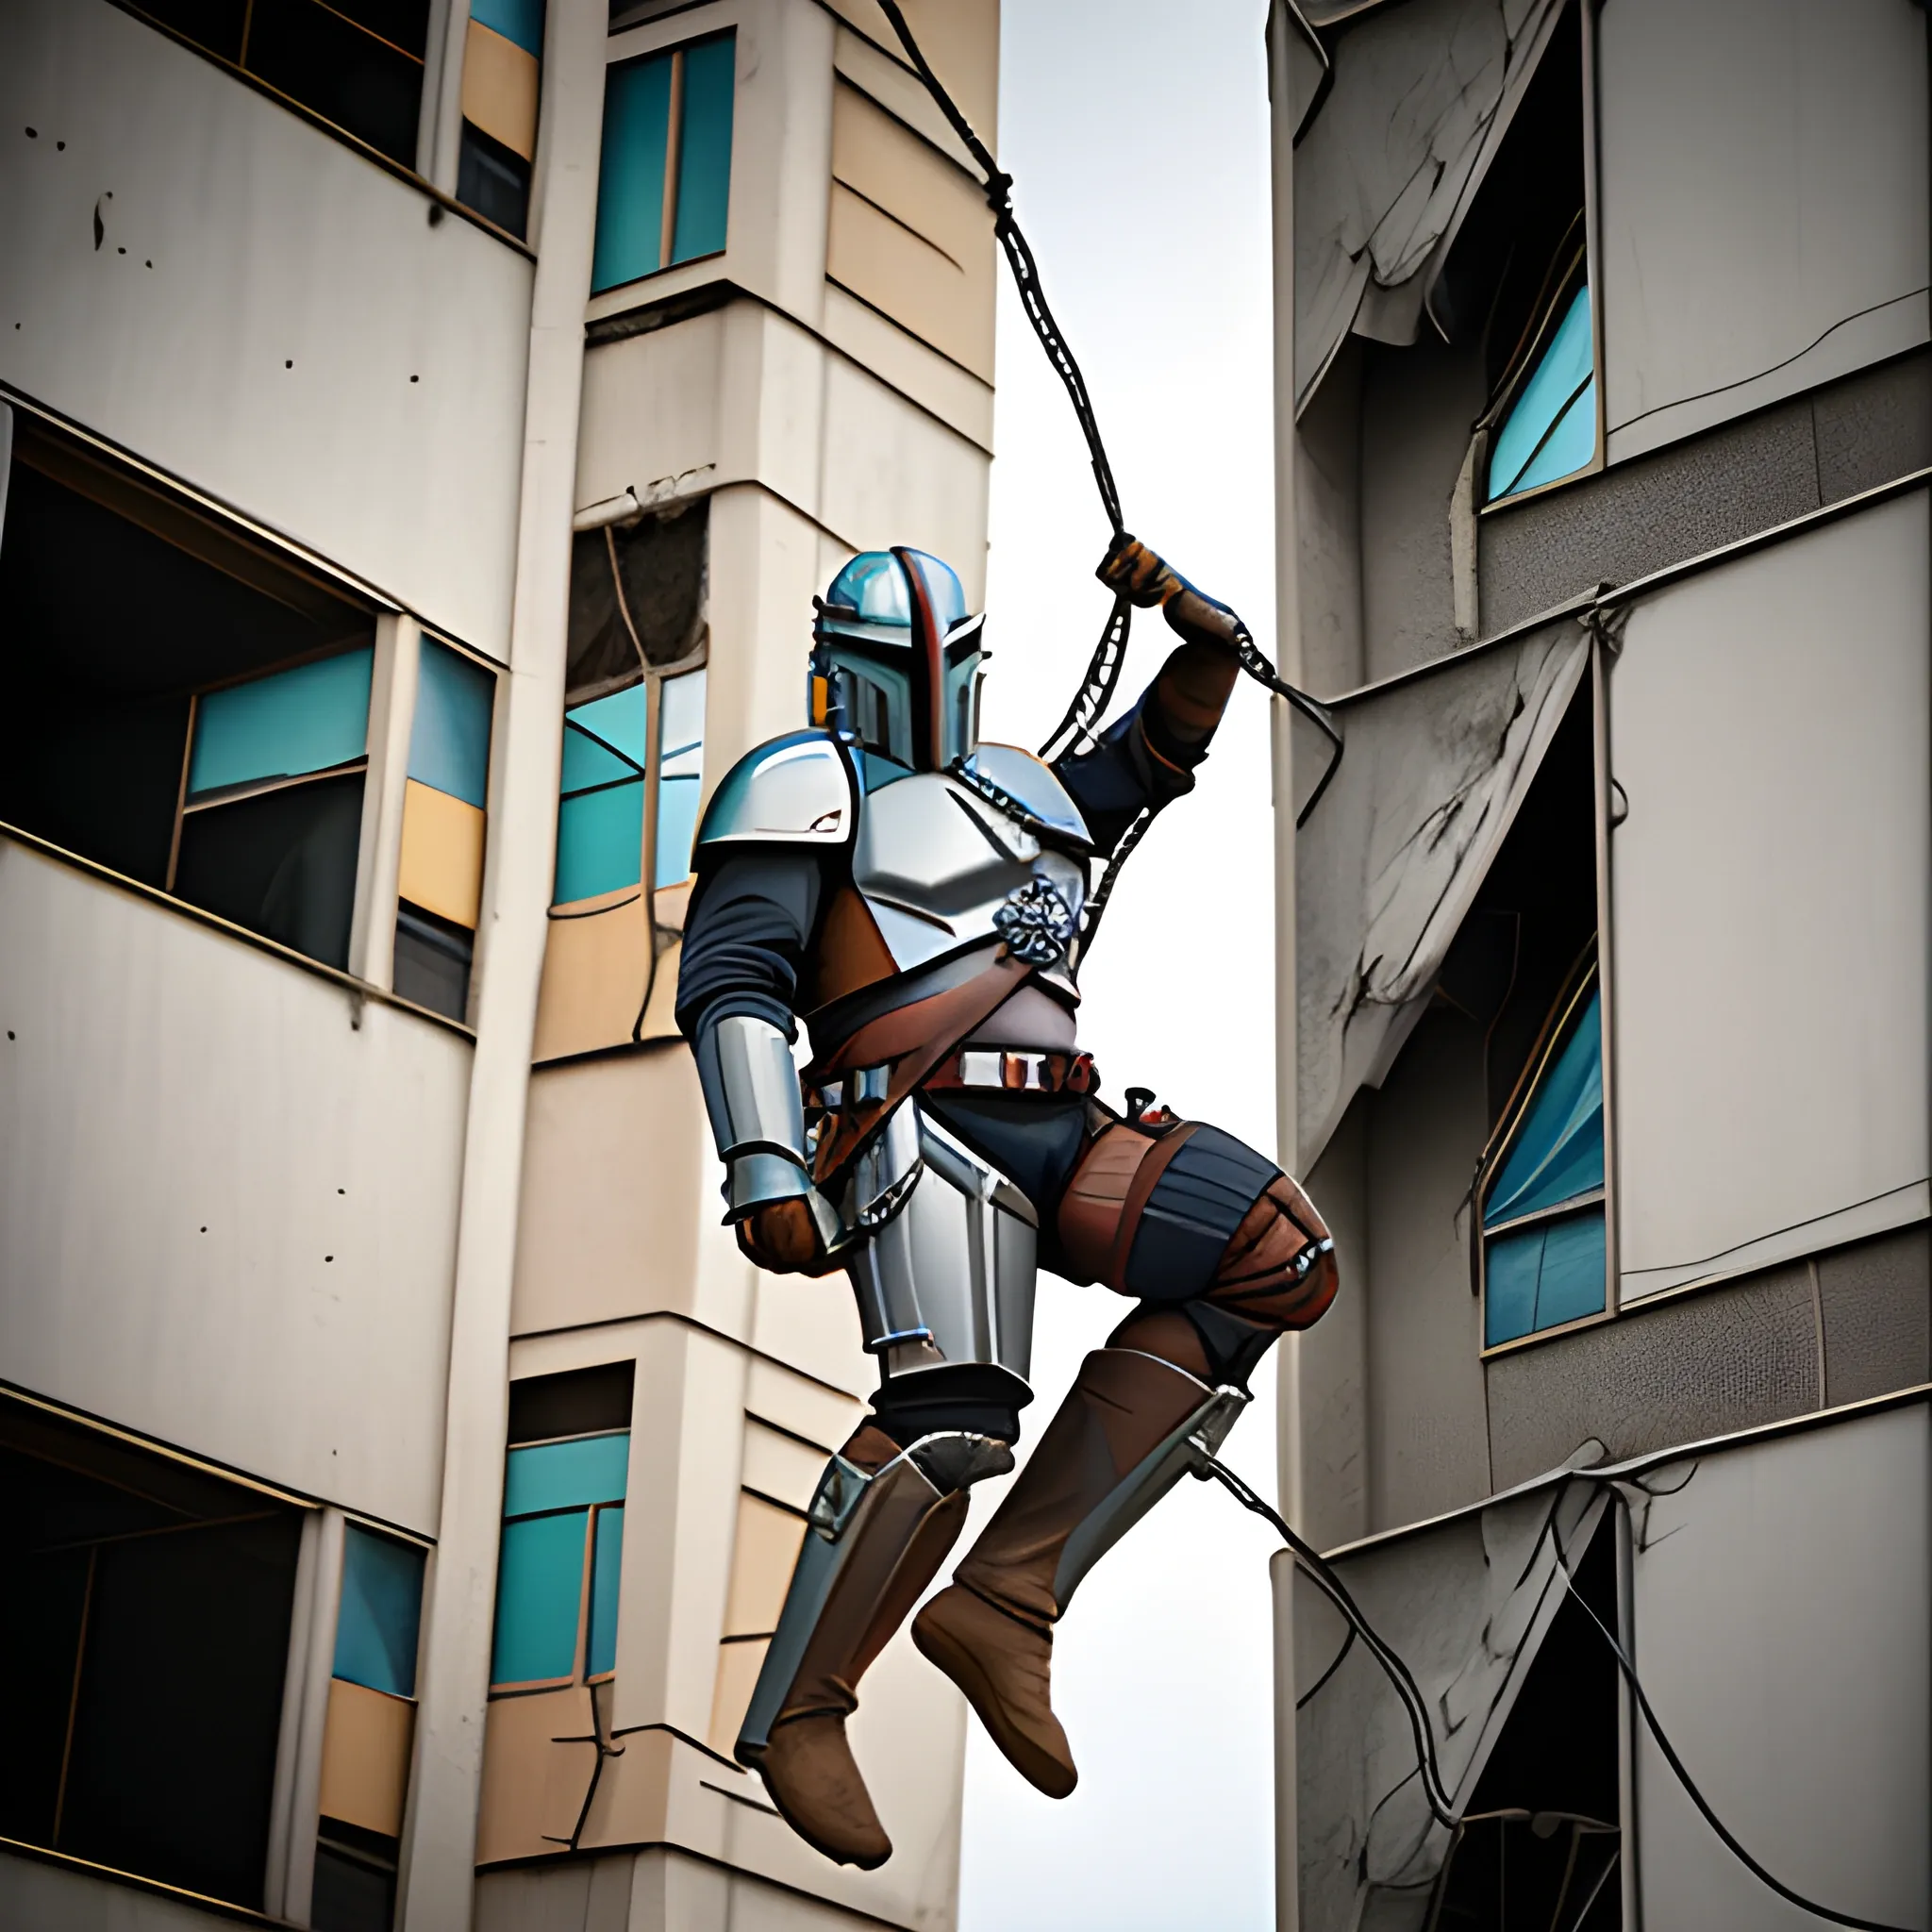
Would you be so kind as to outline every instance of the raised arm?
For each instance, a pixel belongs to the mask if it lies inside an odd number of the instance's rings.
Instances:
[[[1132,710],[1103,733],[1094,745],[1064,755],[1054,769],[1081,809],[1100,852],[1109,852],[1141,809],[1157,810],[1193,789],[1193,771],[1205,758],[1240,672],[1233,611],[1196,590],[1147,547],[1124,534],[1115,540],[1095,575],[1141,608],[1159,607],[1181,641]]]

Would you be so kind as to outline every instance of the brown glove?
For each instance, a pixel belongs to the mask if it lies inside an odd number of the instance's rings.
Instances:
[[[829,1258],[821,1231],[807,1200],[795,1197],[764,1204],[755,1209],[735,1226],[741,1251],[761,1269],[777,1274],[797,1273],[815,1277],[830,1272],[837,1264]]]
[[[1232,610],[1200,592],[1153,551],[1129,535],[1122,532],[1114,538],[1095,574],[1099,580],[1141,608],[1160,606],[1171,627],[1187,641],[1235,649],[1241,623]]]

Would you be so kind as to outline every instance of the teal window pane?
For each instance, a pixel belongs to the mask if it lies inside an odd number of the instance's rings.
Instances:
[[[586,1674],[595,1675],[614,1670],[625,1510],[621,1506],[599,1510],[595,1524]]]
[[[1588,411],[1578,414],[1574,409],[1592,383],[1593,358],[1588,284],[1578,288],[1541,358],[1506,418],[1491,453],[1488,482],[1490,501],[1529,486],[1533,465],[1536,481],[1553,480],[1587,463],[1594,448],[1594,398]],[[1551,445],[1561,441],[1564,451],[1574,452],[1586,422],[1589,435],[1581,456],[1556,468],[1543,459]]]
[[[1535,1089],[1507,1156],[1490,1190],[1483,1216],[1488,1227],[1571,1200],[1604,1185],[1602,1042],[1599,994],[1593,991],[1573,1025],[1572,1031]]]
[[[1514,489],[1521,491],[1572,475],[1589,463],[1594,451],[1596,431],[1595,386],[1593,376],[1567,408],[1541,448],[1519,478]]]
[[[364,755],[374,652],[366,647],[203,695],[197,703],[189,783],[191,796],[233,786],[322,771]]]
[[[430,639],[422,642],[408,776],[480,808],[485,807],[495,678],[482,666]]]
[[[654,885],[660,888],[677,883],[689,875],[702,781],[706,686],[706,673],[702,670],[664,682],[660,700],[658,819]]]
[[[662,265],[662,220],[670,116],[672,55],[667,53],[620,64],[607,71],[603,131],[591,282],[592,293],[653,274]]]
[[[735,36],[727,35],[694,44],[685,51],[676,208],[671,261],[680,262],[724,249],[726,237],[734,92]]]
[[[644,793],[641,779],[564,798],[559,805],[557,864],[553,904],[563,905],[640,884],[641,877]]]
[[[546,0],[471,0],[470,16],[480,24],[502,35],[541,61],[542,56]]]
[[[502,1534],[491,1671],[491,1684],[508,1685],[570,1677],[575,1667],[588,1512],[580,1511],[505,1523]]]
[[[398,1697],[413,1697],[425,1559],[423,1550],[375,1534],[353,1524],[346,1524],[333,1675]]]
[[[573,708],[566,712],[567,723],[619,754],[634,768],[641,772],[647,761],[648,725],[648,698],[646,686],[641,682],[596,700]],[[576,789],[566,783],[565,790]]]
[[[629,1440],[625,1431],[558,1442],[511,1448],[508,1457],[504,1515],[513,1517],[541,1511],[625,1500]]]
[[[1488,1243],[1485,1260],[1485,1346],[1494,1346],[1532,1332],[1536,1324],[1536,1298],[1547,1227],[1546,1223],[1494,1239]]]
[[[1605,1220],[1599,1208],[1494,1237],[1486,1247],[1485,1344],[1491,1346],[1603,1311],[1607,1304]]]
[[[1536,1327],[1546,1328],[1604,1311],[1607,1294],[1605,1218],[1600,1208],[1549,1223],[1541,1265],[1536,1312]]]

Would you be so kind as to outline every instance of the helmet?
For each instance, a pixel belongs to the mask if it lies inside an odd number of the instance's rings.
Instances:
[[[838,572],[824,598],[817,599],[810,686],[811,720],[866,755],[911,771],[941,770],[968,757],[976,744],[979,677],[986,656],[980,642],[983,615],[968,615],[960,581],[947,565],[924,552],[897,547],[860,554]]]

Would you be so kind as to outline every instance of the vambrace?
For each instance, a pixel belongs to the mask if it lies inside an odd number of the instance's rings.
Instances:
[[[813,1191],[808,1172],[801,1091],[790,1046],[781,1029],[760,1016],[734,1013],[701,1025],[694,1044],[700,1082],[718,1153],[727,1165],[727,1220],[741,1221],[758,1207],[785,1199],[811,1197]]]

